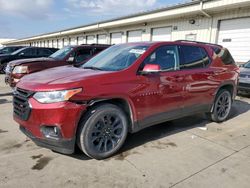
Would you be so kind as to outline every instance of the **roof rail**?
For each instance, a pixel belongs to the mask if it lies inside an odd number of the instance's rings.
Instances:
[[[224,47],[218,44],[203,42],[198,41],[184,40],[177,40],[174,42],[187,42],[201,44],[205,44],[210,45],[217,46],[221,48],[222,48]]]
[[[96,43],[92,43],[90,44],[81,44],[79,45],[86,46],[84,45],[89,46],[96,46],[94,45],[103,46],[110,46],[110,44],[100,44]]]

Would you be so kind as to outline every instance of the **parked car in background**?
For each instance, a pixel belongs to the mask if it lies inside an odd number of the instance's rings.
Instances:
[[[3,54],[10,54],[24,47],[22,46],[7,46],[9,47],[4,47],[0,49],[0,55]]]
[[[250,61],[248,61],[248,62],[240,66],[240,73],[239,77],[238,90],[239,91],[250,93]]]
[[[212,120],[216,122],[225,121],[229,116],[231,106],[236,94],[239,70],[227,49],[217,45],[194,42],[178,41],[174,42],[151,42],[132,43],[116,45],[111,47],[92,58],[80,67],[66,66],[51,69],[25,76],[17,85],[13,100],[14,108],[14,119],[20,126],[21,131],[33,140],[37,145],[68,154],[73,153],[76,145],[87,155],[96,159],[101,159],[109,157],[118,151],[124,143],[128,132],[134,133],[146,127],[167,121],[203,112]]]
[[[47,57],[49,56],[58,50],[59,49],[54,48],[50,48],[34,47],[24,47],[10,54],[4,54],[0,55],[0,73],[5,73],[6,68],[8,63],[11,61],[19,59],[35,58],[40,57]]]
[[[85,61],[105,49],[109,47],[111,45],[107,45],[95,44],[93,45],[86,45],[72,46],[68,46],[63,48],[51,55],[47,58],[39,58],[25,59],[13,61],[9,63],[6,69],[6,71],[5,82],[12,87],[16,87],[15,86],[23,76],[46,69],[54,67],[62,66],[71,64],[77,66],[81,65]]]

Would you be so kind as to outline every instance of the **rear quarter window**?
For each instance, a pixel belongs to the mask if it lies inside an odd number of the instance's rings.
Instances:
[[[223,48],[218,55],[221,59],[223,63],[223,64],[228,65],[236,65],[236,64],[233,58],[228,49],[224,48]]]

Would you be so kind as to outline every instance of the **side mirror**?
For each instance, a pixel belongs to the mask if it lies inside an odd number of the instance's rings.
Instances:
[[[146,64],[141,72],[141,74],[145,74],[143,75],[147,74],[156,73],[160,71],[161,69],[159,65],[153,64],[147,64],[147,66]]]
[[[68,58],[67,62],[71,64],[75,62],[75,58],[72,56]]]

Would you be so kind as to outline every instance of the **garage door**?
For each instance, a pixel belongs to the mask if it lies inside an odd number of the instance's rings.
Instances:
[[[107,44],[107,36],[104,34],[100,35],[98,35],[97,38],[97,43],[100,44]]]
[[[250,60],[250,18],[242,18],[240,19],[224,20],[220,22],[219,34],[218,39],[218,44],[220,44],[227,48],[228,48],[236,62],[245,62],[249,60]]]
[[[57,40],[55,38],[53,41],[53,47],[56,48],[57,48]]]
[[[95,43],[94,39],[96,38],[93,36],[87,36],[87,44],[94,44]]]
[[[53,41],[51,40],[49,40],[49,47],[51,47],[52,49],[53,45]]]
[[[84,44],[85,40],[84,42],[85,37],[81,36],[79,37],[78,38],[78,45]]]
[[[77,44],[76,37],[72,37],[71,39],[70,37],[70,45],[76,45]]]
[[[122,43],[122,33],[112,33],[111,36],[111,44],[118,44]]]
[[[152,31],[152,41],[170,41],[171,39],[171,29],[172,31],[171,27],[163,27],[161,28],[153,28]]]
[[[142,41],[142,31],[140,30],[136,30],[138,31],[129,31],[128,34],[128,42],[138,42]]]
[[[58,39],[58,47],[59,49],[63,48],[63,39]]]
[[[64,38],[63,42],[63,46],[68,46],[69,45],[69,41],[68,38]]]

